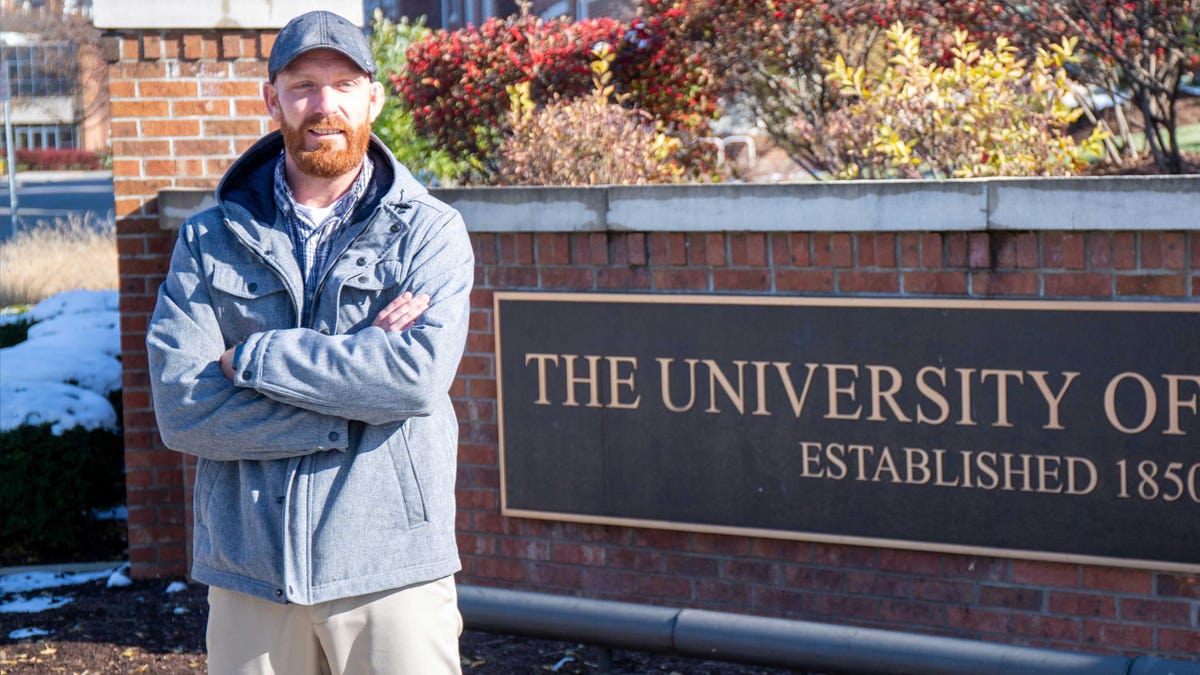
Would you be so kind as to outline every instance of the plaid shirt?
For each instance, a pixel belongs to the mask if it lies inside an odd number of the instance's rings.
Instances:
[[[303,207],[298,205],[287,183],[284,157],[281,153],[276,165],[274,177],[274,198],[293,244],[295,254],[305,280],[304,315],[308,315],[318,285],[327,268],[332,245],[339,228],[353,212],[364,193],[373,173],[373,167],[371,161],[364,161],[358,176],[348,191],[335,202],[328,214],[321,222],[315,223],[310,220]]]

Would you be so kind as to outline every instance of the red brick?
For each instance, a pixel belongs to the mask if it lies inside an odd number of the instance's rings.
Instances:
[[[664,572],[664,557],[662,553],[657,551],[649,551],[639,548],[609,547],[606,552],[606,565],[616,568],[642,572]]]
[[[664,571],[668,574],[690,577],[715,578],[720,574],[721,561],[717,558],[711,557],[684,555],[669,555],[664,558]]]
[[[1165,625],[1190,626],[1193,612],[1192,605],[1187,602],[1173,602],[1126,597],[1120,599],[1120,617],[1124,621]]]
[[[648,290],[652,287],[652,277],[649,270],[642,268],[600,268],[596,273],[596,287],[603,289]]]
[[[806,612],[808,607],[808,593],[765,587],[755,587],[753,591],[753,605],[756,610],[771,610],[787,615],[793,615]]]
[[[645,266],[648,258],[646,245],[645,234],[638,232],[631,232],[624,235],[625,245],[626,264],[634,266]]]
[[[204,97],[249,98],[253,98],[261,94],[261,82],[248,80],[232,80],[228,81],[200,81],[199,96]]]
[[[760,584],[778,584],[781,576],[780,570],[777,564],[767,562],[737,559],[725,561],[722,566],[722,578],[726,580]]]
[[[206,157],[214,155],[229,155],[233,153],[233,145],[230,140],[210,139],[186,139],[173,141],[174,156],[197,156]]]
[[[147,81],[160,81],[168,76],[168,71],[165,63],[150,61],[140,61],[136,62],[124,61],[110,65],[110,77],[114,80],[131,80],[138,81],[139,89],[143,96],[151,95],[143,88]],[[193,84],[192,92],[196,91]]]
[[[945,266],[949,268],[959,268],[968,266],[970,259],[970,245],[972,241],[967,233],[949,233],[944,236],[945,248]]]
[[[704,249],[704,264],[710,265],[716,267],[725,266],[727,263],[727,255],[726,248],[728,243],[725,235],[717,233],[698,234],[697,237],[703,240],[705,244]]]
[[[1116,291],[1118,296],[1182,297],[1187,294],[1186,278],[1181,275],[1117,275],[1116,280]]]
[[[1094,273],[1066,273],[1062,274],[1048,273],[1044,277],[1044,295],[1051,298],[1056,297],[1072,298],[1077,297],[1097,297],[1104,298],[1111,297],[1113,293],[1113,278],[1110,274]]]
[[[1137,268],[1138,260],[1138,237],[1133,233],[1125,232],[1113,233],[1113,256],[1114,268],[1118,270],[1131,270]]]
[[[686,237],[680,233],[648,233],[648,243],[651,265],[667,265],[678,266],[687,264],[687,250]]]
[[[942,567],[942,554],[898,549],[882,549],[879,553],[879,564],[881,569],[926,576],[933,576],[939,574]]]
[[[972,233],[968,235],[968,247],[967,264],[970,268],[977,269],[989,268],[993,266],[993,254],[991,237],[986,233]],[[926,266],[931,266],[927,261]],[[927,256],[926,261],[930,260]]]
[[[547,289],[579,289],[584,290],[593,288],[595,283],[594,270],[586,267],[571,267],[567,268],[542,268],[539,287]]]
[[[785,292],[792,291],[823,292],[832,292],[834,288],[834,272],[827,270],[776,270],[774,284],[777,291]]]
[[[820,267],[852,267],[854,258],[853,249],[853,240],[850,234],[844,233],[815,233],[811,235],[812,240],[813,258],[812,265]]]
[[[670,530],[640,529],[636,531],[636,542],[638,546],[675,551],[687,550],[691,548],[693,537],[692,533]]]
[[[141,99],[137,100],[118,100],[110,102],[110,111],[113,118],[128,117],[138,118],[153,117],[167,117],[170,113],[170,103],[166,100],[150,100]]]
[[[896,264],[896,236],[891,233],[864,233],[856,235],[859,268],[894,268]]]
[[[1111,234],[1106,233],[1095,233],[1087,236],[1086,241],[1087,258],[1088,268],[1095,271],[1105,271],[1113,269],[1113,255]]]
[[[1078,565],[1062,563],[1017,560],[1012,562],[1012,579],[1015,583],[1039,586],[1053,586],[1069,588],[1078,587],[1081,580],[1081,571]]]
[[[1045,599],[1044,593],[1039,590],[1019,587],[983,585],[979,591],[979,605],[984,606],[1006,607],[1012,609],[1038,611],[1042,610]]]
[[[1153,592],[1154,575],[1147,571],[1101,567],[1084,567],[1083,585],[1085,589],[1093,591],[1109,591],[1125,593],[1149,594]]]
[[[746,537],[697,533],[693,539],[693,551],[700,553],[713,553],[717,554],[742,556],[747,554],[749,550],[749,541]]]
[[[109,90],[110,100],[116,100],[135,97],[137,94],[137,81],[111,79],[109,83]]]
[[[555,542],[552,546],[551,559],[555,562],[562,564],[583,565],[587,566],[594,565],[598,566],[605,564],[607,547],[601,545]]]
[[[257,138],[264,134],[261,121],[256,119],[241,119],[237,120],[203,120],[204,136],[250,136]]]
[[[973,271],[970,276],[972,294],[983,296],[1039,296],[1039,280],[1036,273],[1028,272],[1005,272]]]
[[[710,602],[719,605],[732,605],[744,607],[749,605],[751,596],[751,587],[743,583],[727,583],[712,581],[698,581],[694,583],[693,600],[700,602]]]
[[[169,80],[151,80],[142,78],[137,84],[139,95],[144,98],[157,98],[180,99],[195,98],[198,92],[197,83],[193,81]]]
[[[891,271],[880,272],[876,271],[844,270],[836,273],[838,291],[849,293],[882,293],[893,294],[899,292],[899,272]]]
[[[653,287],[662,290],[695,290],[704,291],[711,290],[710,272],[704,269],[688,268],[686,269],[654,270],[652,274]]]
[[[571,263],[570,254],[569,236],[564,233],[546,233],[537,235],[535,242],[537,262],[541,266],[554,265],[565,265]]]
[[[267,113],[264,102],[261,98],[237,98],[232,101],[234,108],[234,114],[240,116],[256,116],[265,117]]]
[[[961,607],[946,607],[946,621],[947,625],[969,630],[985,635],[1007,635],[1010,630],[1010,623],[1011,613],[1007,611],[997,611],[975,608],[968,605]]]
[[[1178,630],[1161,627],[1158,631],[1159,649],[1177,654],[1176,658],[1185,659],[1194,659],[1196,654],[1200,654],[1200,630]]]
[[[786,266],[807,267],[812,264],[811,245],[811,236],[807,233],[780,233],[771,235],[774,264],[778,267]]]
[[[904,268],[915,268],[920,266],[921,260],[921,236],[915,233],[901,233],[899,236],[899,248],[900,254],[899,265]]]
[[[927,268],[939,268],[943,267],[943,241],[941,235],[936,233],[916,234],[920,243],[920,266]]]
[[[531,234],[525,233],[518,233],[514,234],[503,234],[497,235],[499,246],[499,262],[506,264],[528,265],[534,263],[533,252],[533,239]]]
[[[838,569],[833,569],[793,566],[785,566],[783,570],[784,576],[784,585],[793,588],[810,589],[816,591],[844,591],[846,588],[848,572]]]
[[[163,140],[120,140],[114,139],[113,144],[114,157],[139,157],[168,156],[170,152],[170,142]]]
[[[852,596],[821,594],[815,594],[809,597],[809,607],[812,614],[835,616],[840,621],[859,619],[876,619],[879,613],[878,601],[874,599]]]
[[[1055,641],[1078,643],[1082,635],[1082,625],[1080,620],[1062,617],[1052,617],[1040,615],[1016,613],[1012,618],[1012,632],[1017,635],[1040,638]]]
[[[974,601],[975,585],[964,582],[957,582],[922,576],[912,581],[911,598],[918,600],[963,604],[968,604]]]
[[[235,33],[222,33],[218,36],[220,48],[220,57],[227,59],[236,59],[242,56],[242,47],[241,36]]]
[[[140,178],[143,174],[140,160],[114,159],[112,168],[113,176],[119,178],[127,177],[132,178]]]
[[[713,271],[713,289],[718,290],[755,291],[766,291],[770,289],[770,274],[768,270],[726,269],[718,269]]]
[[[1162,233],[1162,245],[1163,267],[1168,270],[1182,270],[1187,269],[1187,237],[1182,233]]]
[[[957,578],[974,579],[997,582],[1009,581],[1009,561],[1002,559],[967,556],[947,556],[944,562],[946,576],[950,578]]]
[[[811,560],[811,544],[807,542],[771,539],[757,539],[752,542],[752,554],[756,557],[789,562],[806,562]]]
[[[909,271],[903,273],[902,281],[904,294],[949,294],[958,295],[965,294],[967,290],[967,274],[963,272],[927,272]]]
[[[943,626],[946,622],[945,609],[942,605],[898,600],[881,600],[878,609],[880,618],[886,621],[906,625]]]
[[[734,233],[729,235],[730,257],[733,266],[764,266],[768,264],[767,255],[766,235],[761,233]]]
[[[1144,232],[1140,234],[1140,251],[1141,255],[1140,266],[1142,270],[1159,270],[1164,269],[1164,244],[1161,232]]]
[[[200,159],[166,159],[162,160],[145,160],[145,172],[148,177],[194,176],[203,173],[204,162]]]
[[[475,560],[474,567],[475,574],[481,578],[508,581],[521,581],[525,579],[526,571],[524,562],[515,560],[498,558],[480,558]]]
[[[847,584],[846,588],[849,593],[860,595],[868,595],[878,597],[911,598],[911,578],[906,576],[890,574],[881,574],[875,571],[868,572],[849,572],[846,578]]]
[[[1127,649],[1150,650],[1154,649],[1154,629],[1149,626],[1144,626],[1093,621],[1084,621],[1083,640],[1085,644],[1090,644],[1117,649],[1123,648]]]

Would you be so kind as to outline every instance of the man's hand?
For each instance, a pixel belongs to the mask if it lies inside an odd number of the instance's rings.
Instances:
[[[235,375],[233,368],[234,355],[237,345],[225,351],[219,358],[218,361],[221,372],[230,382],[234,381]]]
[[[386,331],[401,331],[410,328],[424,311],[429,307],[430,296],[425,294],[414,295],[410,292],[405,292],[383,308],[371,324]]]

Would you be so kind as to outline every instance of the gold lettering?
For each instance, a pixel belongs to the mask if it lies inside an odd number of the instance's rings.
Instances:
[[[869,445],[852,445],[847,449],[851,452],[857,454],[857,466],[858,468],[856,480],[863,481],[867,480],[866,471],[866,457],[874,455],[874,447]]]
[[[828,478],[839,480],[844,479],[848,474],[848,467],[843,459],[845,448],[839,444],[830,444],[826,450],[826,460],[833,466],[825,470]]]
[[[942,386],[946,386],[946,372],[944,368],[926,366],[917,373],[917,388],[925,397],[936,405],[940,411],[940,416],[935,418],[927,417],[922,406],[918,404],[917,411],[917,419],[919,423],[941,425],[950,417],[950,407],[948,401],[941,393],[933,389],[925,380],[926,376],[932,373],[937,375],[940,379]]]
[[[959,373],[961,385],[960,392],[961,416],[955,425],[966,426],[976,426],[977,424],[971,416],[972,412],[972,401],[971,376],[975,371],[975,369],[965,368],[956,368],[955,372]]]
[[[1076,495],[1083,495],[1088,494],[1095,490],[1098,484],[1098,471],[1094,463],[1087,458],[1075,457],[1066,457],[1068,481],[1067,494]],[[1082,489],[1077,489],[1078,481],[1076,467],[1081,466],[1086,470],[1088,477],[1088,483],[1086,487]]]
[[[1106,387],[1104,401],[1106,414],[1111,425],[1117,430],[1127,434],[1136,434],[1145,431],[1152,423],[1157,413],[1157,399],[1151,383],[1142,375],[1132,372],[1125,372],[1114,377]],[[1136,427],[1127,427],[1123,425],[1118,417],[1115,403],[1116,389],[1125,379],[1132,379],[1141,384],[1144,393],[1145,409],[1142,423]]]
[[[904,450],[906,456],[907,472],[907,484],[923,485],[929,483],[932,477],[931,472],[928,467],[929,461],[929,456],[927,452],[920,448],[910,448],[906,447]],[[914,474],[919,470],[921,478],[918,479]]]
[[[777,369],[796,418],[801,416],[815,371],[820,365],[816,363],[806,363],[807,373],[802,391],[798,399],[791,379],[789,370],[791,364],[786,362],[773,362],[772,365]]]
[[[716,385],[719,384],[740,414],[744,414],[744,366],[749,362],[745,361],[733,361],[737,368],[737,374],[738,382],[736,390],[715,361],[708,359],[701,361],[709,368],[709,383],[710,405],[705,412],[714,414],[720,412],[716,405]]]
[[[1056,395],[1050,389],[1046,381],[1047,371],[1027,371],[1034,380],[1048,407],[1048,422],[1042,428],[1060,430],[1065,428],[1060,423],[1060,416],[1059,411],[1062,400],[1069,386],[1080,373],[1076,372],[1064,372],[1065,379],[1061,388]]]
[[[828,374],[828,414],[823,417],[827,419],[841,419],[854,420],[860,418],[862,409],[860,404],[853,413],[839,413],[838,399],[840,395],[848,395],[851,402],[855,402],[855,386],[853,382],[847,386],[841,388],[838,384],[838,375],[839,371],[851,372],[856,379],[859,368],[855,365],[831,364],[825,364]]]
[[[605,357],[609,364],[610,394],[609,407],[623,409],[637,409],[640,404],[640,394],[631,402],[627,403],[620,401],[620,386],[626,386],[631,391],[635,391],[635,376],[638,365],[637,357]],[[629,365],[632,369],[627,377],[622,378],[619,373],[621,365]]]
[[[1059,457],[1048,455],[1039,455],[1036,457],[1038,470],[1038,484],[1036,492],[1043,493],[1057,494],[1062,492],[1063,488],[1059,480],[1059,468],[1061,461]],[[1052,489],[1048,487],[1048,479],[1054,480],[1057,485],[1057,489]]]
[[[1012,460],[1014,456],[1010,453],[1002,453],[1004,479],[1003,490],[1011,490],[1030,491],[1030,481],[1031,475],[1030,463],[1031,455],[1025,454],[1019,455],[1022,463],[1022,469],[1018,470],[1013,467]],[[1023,482],[1023,488],[1013,488],[1013,476],[1022,476]]]
[[[893,483],[901,483],[903,482],[897,470],[889,448],[886,445],[881,451],[878,465],[872,479],[873,482],[880,482],[880,475],[886,471],[891,474]]]
[[[932,449],[935,461],[935,478],[934,485],[941,487],[956,487],[959,483],[959,479],[955,478],[954,482],[946,482],[944,478],[944,456],[946,451],[942,449]],[[969,456],[969,452],[964,454]],[[970,487],[968,484],[966,487]]]
[[[997,460],[997,454],[993,452],[981,452],[978,457],[978,461],[977,465],[981,473],[991,479],[989,483],[985,485],[983,481],[977,481],[976,486],[981,489],[992,490],[997,488],[1000,483]]]
[[[997,421],[992,425],[999,427],[1013,427],[1008,418],[1008,409],[1007,382],[1009,377],[1015,378],[1018,383],[1023,383],[1023,375],[1021,371],[1009,370],[985,369],[980,372],[980,382],[986,381],[988,377],[996,376],[997,381],[996,385],[997,399]]]
[[[900,391],[903,384],[903,377],[896,368],[888,366],[866,365],[871,376],[872,396],[872,413],[867,419],[871,421],[885,421],[885,417],[881,413],[881,401],[886,401],[893,415],[897,421],[906,423],[912,420],[901,411],[895,399],[895,394]],[[887,373],[891,379],[891,385],[887,390],[882,389],[880,379],[881,373]]]
[[[566,372],[566,385],[567,396],[563,406],[575,407],[579,405],[575,398],[575,384],[589,384],[589,401],[585,407],[602,407],[599,398],[599,385],[598,366],[601,356],[585,355],[588,366],[588,375],[584,377],[576,377],[574,364],[578,356],[571,354],[562,355]]]
[[[534,401],[535,405],[550,405],[547,392],[546,362],[551,362],[557,366],[558,362],[558,355],[541,353],[526,353],[525,364],[527,367],[532,359],[537,362],[538,382],[538,398]]]
[[[699,360],[695,359],[685,359],[685,363],[688,364],[690,380],[690,393],[687,403],[682,406],[675,405],[670,395],[670,366],[674,359],[668,358],[656,358],[660,365],[661,381],[661,398],[665,407],[672,412],[679,413],[686,412],[694,408],[696,396],[696,366]]]
[[[1189,400],[1180,400],[1180,381],[1193,382],[1200,386],[1200,376],[1167,374],[1163,376],[1168,382],[1168,428],[1163,435],[1187,435],[1180,428],[1180,419],[1179,410],[1186,407],[1195,415],[1198,411],[1198,400],[1194,394]]]
[[[807,478],[820,478],[824,476],[824,471],[819,469],[817,473],[810,472],[810,465],[820,465],[820,460],[819,456],[814,456],[813,452],[818,452],[822,449],[820,443],[814,442],[801,442],[802,454],[802,471],[801,476]]]

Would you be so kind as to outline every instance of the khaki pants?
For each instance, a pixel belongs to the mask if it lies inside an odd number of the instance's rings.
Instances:
[[[233,591],[209,587],[210,611],[207,630],[208,672],[213,675],[411,675],[461,673],[457,640],[462,628],[453,576],[403,589],[310,605],[278,604]]]

